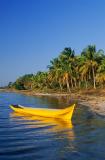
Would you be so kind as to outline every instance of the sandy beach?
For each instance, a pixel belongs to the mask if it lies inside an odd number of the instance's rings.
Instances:
[[[78,103],[84,105],[88,106],[92,112],[96,113],[100,115],[105,115],[105,91],[100,89],[99,90],[97,89],[95,90],[91,90],[83,91],[79,91],[81,92],[76,94],[72,94],[72,98],[75,99],[77,99]]]

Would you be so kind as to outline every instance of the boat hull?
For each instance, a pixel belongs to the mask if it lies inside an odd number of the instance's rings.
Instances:
[[[10,105],[11,109],[15,111],[16,112],[18,112],[24,114],[28,114],[37,116],[53,118],[58,118],[66,120],[71,120],[75,106],[75,104],[72,105],[65,109],[49,109],[45,108],[47,109],[40,108],[36,108],[26,107],[18,105]]]

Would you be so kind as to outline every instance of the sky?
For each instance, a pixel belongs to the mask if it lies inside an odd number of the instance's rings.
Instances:
[[[59,55],[65,47],[70,47],[75,50],[76,54],[79,54],[87,45],[91,44],[95,44],[97,49],[103,49],[105,52],[105,0],[0,0],[0,86],[6,85],[10,81],[14,82],[17,78],[25,74],[34,73],[38,71],[46,71],[49,64],[51,60]]]

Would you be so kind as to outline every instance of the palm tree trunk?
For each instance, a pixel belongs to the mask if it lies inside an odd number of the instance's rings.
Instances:
[[[73,79],[71,77],[71,86],[73,89]]]
[[[87,85],[87,79],[85,77],[85,82],[86,90],[88,86]]]
[[[91,80],[91,74],[89,69],[89,80]]]
[[[62,89],[62,85],[59,81],[60,90],[62,91],[63,87]]]
[[[74,80],[75,88],[77,88],[77,83],[75,78]]]
[[[93,79],[94,90],[95,88],[96,90],[96,85],[95,74],[94,67],[92,66]]]
[[[79,76],[77,80],[78,84],[79,89],[81,86],[81,77]]]
[[[66,79],[67,89],[68,92],[71,92],[70,87],[68,80],[69,79]]]
[[[81,86],[81,82],[80,79],[78,83],[80,89]]]
[[[87,90],[87,81],[85,81],[86,87]]]

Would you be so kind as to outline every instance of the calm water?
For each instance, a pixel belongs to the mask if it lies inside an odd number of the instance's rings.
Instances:
[[[71,122],[67,123],[66,122],[47,119],[40,119],[37,117],[24,116],[19,114],[14,113],[9,107],[10,104],[19,104],[27,106],[43,107],[54,108],[62,108],[68,105],[69,101],[69,98],[62,97],[60,99],[48,97],[30,97],[19,94],[9,93],[0,93],[0,160],[21,160],[19,159],[26,160],[105,160],[105,118],[97,116],[90,112],[87,107],[78,105],[74,112],[72,124]]]

